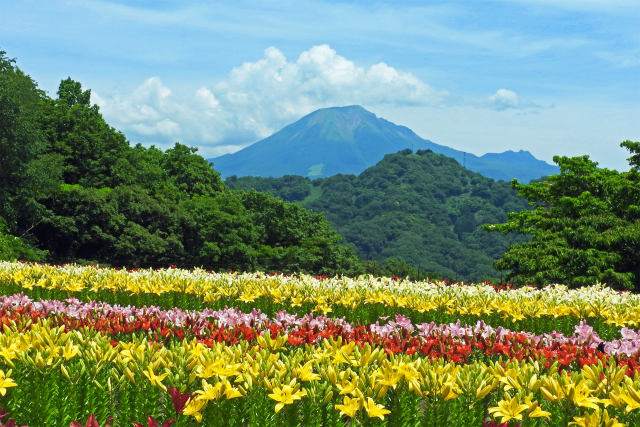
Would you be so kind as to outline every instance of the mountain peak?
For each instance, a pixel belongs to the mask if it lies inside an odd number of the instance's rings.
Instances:
[[[500,153],[488,153],[480,157],[483,159],[495,159],[500,158],[511,161],[516,162],[524,162],[541,161],[537,159],[528,151],[522,149],[518,151],[508,150],[504,152]]]
[[[237,152],[212,159],[215,168],[225,178],[232,175],[245,176],[279,177],[285,175],[298,175],[313,178],[326,177],[337,174],[358,174],[379,161],[386,155],[406,149],[417,150],[430,150],[453,158],[469,169],[495,179],[509,180],[515,177],[524,182],[552,173],[546,169],[540,174],[541,166],[554,167],[536,159],[526,151],[490,154],[480,157],[444,146],[422,138],[406,127],[397,125],[379,117],[359,105],[323,108],[310,113],[272,135]]]
[[[337,112],[347,114],[364,114],[376,116],[374,114],[366,109],[360,105],[349,105],[347,106],[338,106],[322,108],[314,111],[315,112],[310,113],[311,115],[316,114],[320,114],[324,112]]]
[[[269,176],[298,175],[312,177],[325,177],[340,173],[357,174],[381,160],[385,154],[393,153],[406,148],[417,149],[429,148],[427,142],[408,129],[382,119],[359,105],[324,108],[310,113],[267,138],[233,154],[221,156],[213,160],[215,168],[220,171],[223,177],[232,175],[245,176]]]
[[[372,113],[361,106],[357,105],[340,107],[330,107],[317,110],[311,113],[299,120],[307,125],[312,124],[323,123],[323,127],[335,126],[344,132],[352,131],[364,122],[374,121],[378,118]]]

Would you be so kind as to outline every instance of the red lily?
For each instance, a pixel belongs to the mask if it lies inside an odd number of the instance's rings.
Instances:
[[[148,417],[148,425],[147,427],[168,427],[172,425],[176,420],[174,419],[169,420],[162,424],[162,426],[159,425],[155,418],[150,415]],[[135,427],[145,427],[144,425],[140,423],[135,422],[133,423]]]
[[[95,414],[91,413],[88,418],[84,426],[80,423],[76,421],[72,421],[69,427],[101,427],[94,415]],[[111,427],[110,422],[114,420],[113,419],[112,417],[106,419],[102,427]]]
[[[4,424],[1,420],[0,423],[0,427],[18,427],[18,426],[13,418],[9,418]],[[8,412],[4,414],[4,408],[0,408],[0,420],[8,416]],[[28,427],[26,426],[20,426],[23,427]]]
[[[170,387],[167,388],[172,400],[176,413],[178,414],[182,412],[185,406],[187,401],[192,397],[192,394],[187,392],[185,393],[180,393],[177,387]]]

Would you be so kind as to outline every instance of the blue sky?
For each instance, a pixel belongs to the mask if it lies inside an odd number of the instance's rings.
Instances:
[[[196,147],[208,158],[238,149],[264,137],[319,107],[358,104],[435,142],[477,154],[524,149],[551,163],[553,155],[589,155],[603,167],[626,169],[626,152],[617,146],[624,139],[640,140],[640,1],[629,0],[360,1],[238,1],[228,2],[186,1],[0,0],[4,22],[0,28],[0,46],[53,97],[60,80],[70,76],[87,87],[109,123],[126,134],[130,141],[167,148],[176,140]]]

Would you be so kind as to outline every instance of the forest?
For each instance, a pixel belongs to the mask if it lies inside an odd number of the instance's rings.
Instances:
[[[309,272],[320,274],[355,274],[361,271],[362,265],[350,247],[341,244],[341,236],[332,229],[322,215],[307,210],[297,204],[284,202],[269,194],[231,190],[222,181],[219,175],[195,149],[179,143],[167,150],[130,144],[124,135],[106,123],[97,106],[90,103],[91,92],[70,78],[61,81],[56,99],[47,96],[32,78],[20,69],[4,52],[0,52],[0,258],[67,263],[97,264],[124,267],[196,266],[214,270]]]
[[[454,159],[426,150],[406,150],[386,155],[382,161],[358,175],[340,175],[314,180],[296,176],[287,176],[280,178],[230,177],[224,182],[232,188],[253,189],[274,194],[284,200],[300,202],[304,207],[325,214],[330,223],[346,240],[354,245],[357,253],[371,271],[383,270],[384,266],[409,276],[436,277],[467,281],[500,280],[501,274],[492,265],[512,244],[524,241],[524,237],[513,233],[504,235],[483,230],[482,225],[504,222],[509,212],[521,211],[528,208],[526,200],[518,196],[509,183],[490,179],[465,169]]]

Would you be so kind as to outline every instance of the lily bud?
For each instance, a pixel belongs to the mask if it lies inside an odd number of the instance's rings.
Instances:
[[[327,404],[333,399],[333,391],[330,389],[329,389],[326,394],[322,402],[322,403],[326,405]]]
[[[69,374],[65,366],[61,364],[61,366],[60,364],[62,374],[70,381],[71,381],[70,375]]]

